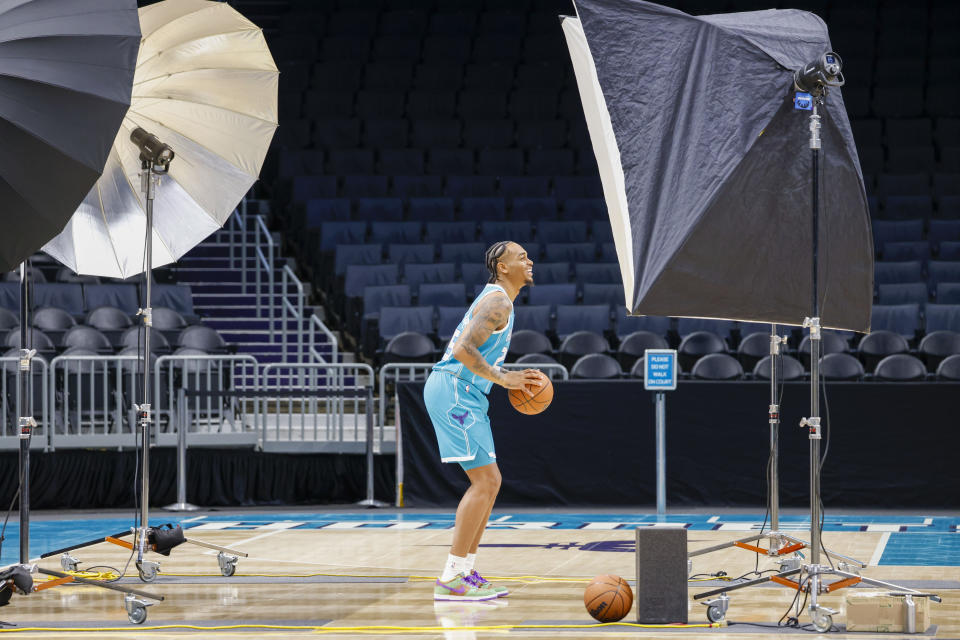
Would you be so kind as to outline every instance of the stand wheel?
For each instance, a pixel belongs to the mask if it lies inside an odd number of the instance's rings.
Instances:
[[[812,620],[814,628],[821,633],[827,633],[831,628],[833,623],[832,620],[832,616],[828,614],[818,614],[813,614]]]
[[[234,575],[236,567],[234,564],[229,564],[221,567],[221,572],[224,577],[230,577]]]
[[[133,606],[128,612],[128,620],[134,624],[141,624],[147,619],[147,611],[145,607],[141,606]]]
[[[725,618],[725,611],[720,607],[716,605],[712,605],[707,608],[707,617],[710,622],[722,622]]]
[[[138,571],[140,579],[144,582],[152,582],[157,576],[157,572],[155,568],[151,567],[142,567],[138,567]]]

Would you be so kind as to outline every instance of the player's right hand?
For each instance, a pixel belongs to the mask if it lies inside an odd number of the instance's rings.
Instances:
[[[527,395],[532,397],[534,394],[529,387],[535,387],[538,389],[543,386],[544,382],[541,372],[535,369],[526,369],[521,371],[504,371],[502,377],[500,385],[508,389],[517,389],[521,390]]]

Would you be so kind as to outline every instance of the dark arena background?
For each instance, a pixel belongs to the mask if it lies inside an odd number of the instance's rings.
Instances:
[[[769,323],[627,314],[618,248],[570,54],[558,16],[576,15],[570,0],[171,0],[131,3],[140,7],[145,48],[150,28],[167,39],[137,65],[131,106],[177,154],[157,187],[154,258],[149,300],[140,248],[121,278],[90,274],[47,245],[0,281],[0,421],[0,505],[11,505],[0,538],[8,605],[0,589],[0,630],[38,637],[212,637],[387,636],[468,640],[508,634],[541,638],[670,635],[765,638],[806,631],[873,639],[903,632],[943,638],[960,635],[960,107],[960,3],[950,0],[667,0],[661,4],[694,16],[788,8],[812,12],[824,20],[847,83],[840,89],[860,162],[873,238],[873,299],[869,334],[824,329],[820,365],[821,461],[812,461],[804,418],[811,414],[811,340],[803,327],[777,325],[781,353],[772,357]],[[469,482],[458,464],[441,464],[423,385],[488,276],[483,253],[500,239],[518,242],[533,260],[534,285],[520,291],[506,368],[540,368],[554,384],[553,404],[538,416],[521,415],[495,384],[489,410],[503,482],[477,560],[512,596],[485,603],[433,603],[430,592],[452,539],[454,511]],[[688,616],[655,621],[642,613],[661,589],[638,562],[644,543],[634,529],[684,533]],[[804,609],[811,583],[779,578],[704,603],[699,595],[808,565],[806,542],[816,530],[827,564],[857,587],[823,594],[824,609]],[[0,8],[0,194],[11,194],[20,170],[6,102],[23,78],[4,69],[19,55],[3,31],[21,26]],[[620,623],[599,624],[583,605],[583,588],[603,573],[625,577],[635,589],[635,605]],[[126,153],[114,154],[76,216],[96,202],[108,216],[110,163],[143,217],[136,151],[121,128]],[[675,350],[678,384],[662,398],[664,440],[658,457],[656,392],[644,388],[646,349]],[[230,104],[253,103],[256,119],[231,107],[176,131],[165,118],[204,90]],[[187,542],[166,557],[132,561],[148,514],[151,526],[179,525]],[[207,72],[189,89],[161,89],[148,100],[142,75],[171,60]],[[265,78],[237,93],[216,84],[241,70],[261,33],[273,59],[253,66]],[[863,621],[857,592],[894,595],[895,621]],[[216,34],[202,23],[206,6],[225,4],[242,16]],[[237,208],[195,225],[192,216],[232,189]],[[207,234],[179,255],[171,238],[194,225]],[[164,24],[168,2],[201,21]],[[57,191],[57,173],[45,159],[36,181]],[[110,0],[72,0],[92,20]],[[71,220],[78,263],[90,230]],[[163,197],[165,183],[182,185],[191,202]],[[143,308],[151,307],[149,359],[145,358]],[[230,55],[209,53],[245,28]],[[114,242],[145,242],[142,223]],[[717,246],[718,254],[760,252],[756,246]],[[145,437],[141,410],[147,391],[152,433]],[[23,361],[22,335],[35,352],[19,378]],[[819,499],[810,498],[813,466],[820,476]],[[598,6],[629,6],[633,0],[591,0]],[[34,588],[12,581],[25,566]],[[177,50],[176,32],[196,38]]]

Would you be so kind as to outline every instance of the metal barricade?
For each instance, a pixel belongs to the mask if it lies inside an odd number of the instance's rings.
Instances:
[[[426,379],[435,363],[392,363],[381,366],[379,377],[379,427],[382,440],[393,430],[396,455],[396,489],[395,506],[403,507],[403,489],[404,467],[402,443],[402,430],[396,388],[397,382],[414,382]],[[502,365],[505,369],[520,370],[531,368],[540,370],[553,380],[558,376],[562,380],[566,380],[570,377],[568,371],[563,365],[551,363],[536,364],[532,363],[506,363]],[[392,409],[393,425],[388,425],[387,419]],[[392,391],[388,389],[388,384],[393,384]],[[381,450],[387,449],[382,442]]]
[[[2,372],[0,379],[0,412],[2,412],[2,431],[0,431],[0,450],[18,450],[20,446],[18,419],[21,415],[25,415],[21,410],[17,388],[17,376],[20,359],[16,356],[0,357],[0,368]],[[36,422],[31,439],[31,449],[46,449],[49,445],[50,422],[49,401],[49,366],[46,360],[38,355],[31,358],[32,414]]]
[[[373,395],[375,380],[374,370],[368,365],[353,363],[307,363],[299,364],[276,363],[266,365],[262,370],[261,419],[263,426],[263,449],[269,451],[358,453],[367,451],[369,442],[372,454],[374,406]]]
[[[196,393],[187,398],[187,405],[180,414],[186,416],[191,445],[239,446],[258,446],[261,430],[259,404],[256,392],[260,384],[257,360],[251,355],[168,355],[157,358],[154,368],[153,410],[156,422],[157,444],[176,445],[179,409],[177,405],[178,391],[184,389]],[[244,396],[243,391],[250,391],[249,397]]]
[[[113,447],[134,446],[136,420],[133,406],[143,379],[139,358],[134,355],[62,355],[51,360],[49,370],[50,446],[54,448],[77,447]]]

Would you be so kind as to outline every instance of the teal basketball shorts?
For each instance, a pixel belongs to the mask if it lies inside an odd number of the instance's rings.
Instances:
[[[487,414],[488,399],[476,386],[448,373],[434,371],[429,375],[424,388],[425,404],[435,430],[442,462],[457,462],[466,470],[497,462],[489,418]]]

